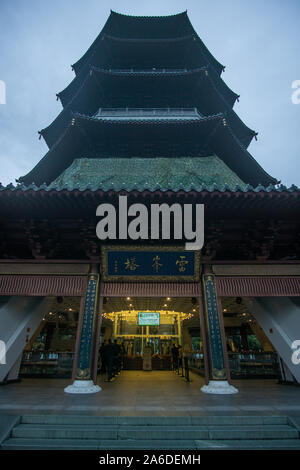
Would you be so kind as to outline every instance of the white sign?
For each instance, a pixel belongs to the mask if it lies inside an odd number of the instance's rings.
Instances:
[[[300,80],[294,80],[292,83],[292,89],[294,89],[296,90],[292,93],[291,98],[293,104],[299,104],[300,102]]]
[[[0,80],[0,104],[6,104],[6,86],[4,81]]]
[[[296,365],[300,364],[300,340],[294,340],[291,346],[292,349],[296,349],[295,350],[292,355],[292,357],[291,359],[293,364]]]

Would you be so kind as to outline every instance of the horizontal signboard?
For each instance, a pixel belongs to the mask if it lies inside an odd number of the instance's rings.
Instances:
[[[181,281],[188,280],[199,280],[199,253],[176,248],[168,249],[159,248],[159,249],[137,248],[133,249],[117,248],[109,248],[105,247],[102,252],[103,278],[105,280],[146,280],[166,281],[175,280]]]

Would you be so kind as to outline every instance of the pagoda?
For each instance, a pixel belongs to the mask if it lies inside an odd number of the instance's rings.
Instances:
[[[256,133],[245,125],[232,109],[239,96],[227,87],[220,75],[225,68],[212,56],[196,33],[189,20],[186,12],[172,16],[147,18],[133,17],[111,12],[106,24],[92,45],[80,60],[72,66],[76,74],[74,79],[58,96],[64,109],[51,124],[40,132],[50,149],[42,160],[25,176],[19,179],[26,184],[83,185],[89,184],[102,185],[113,184],[115,188],[122,185],[124,177],[129,190],[135,185],[141,186],[147,181],[151,188],[158,184],[163,188],[174,184],[170,177],[177,178],[186,187],[214,184],[245,187],[246,183],[254,186],[276,183],[275,179],[268,175],[246,150]],[[91,172],[86,175],[84,168]]]
[[[180,296],[199,299],[199,315],[205,352],[205,385],[202,390],[209,393],[235,393],[236,389],[231,385],[229,360],[227,355],[221,297],[297,296],[300,292],[300,259],[299,228],[300,190],[294,186],[286,188],[264,170],[247,150],[256,133],[243,122],[232,108],[240,97],[226,85],[222,78],[224,67],[208,50],[194,29],[186,12],[165,17],[133,17],[111,11],[103,29],[88,50],[72,67],[75,73],[73,81],[57,95],[63,109],[50,125],[40,132],[50,150],[28,174],[19,178],[16,186],[0,187],[2,232],[0,262],[0,273],[3,279],[2,295],[79,295],[94,301],[89,307],[83,301],[78,329],[73,372],[74,383],[68,391],[75,393],[97,392],[97,356],[104,298],[112,296]],[[95,210],[100,202],[115,202],[119,194],[127,194],[129,201],[149,203],[197,202],[205,204],[205,243],[195,267],[195,277],[181,281],[176,277],[151,279],[146,275],[128,279],[124,275],[114,278],[95,233]],[[151,245],[153,250],[170,249],[160,241]],[[122,247],[116,246],[113,253],[126,253],[127,245],[125,241]],[[143,250],[142,240],[138,240],[132,250]]]

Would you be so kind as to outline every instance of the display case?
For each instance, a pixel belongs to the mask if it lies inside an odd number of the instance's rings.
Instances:
[[[50,351],[24,351],[20,369],[19,377],[32,377],[65,378],[70,378],[72,373],[74,353],[72,352]]]
[[[279,365],[277,352],[253,352],[228,352],[230,372],[232,378],[279,378]]]

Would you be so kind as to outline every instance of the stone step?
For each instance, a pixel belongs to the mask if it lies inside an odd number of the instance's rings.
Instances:
[[[59,415],[45,414],[43,415],[35,414],[22,415],[21,422],[25,424],[76,424],[121,425],[148,426],[157,425],[161,426],[188,425],[269,425],[290,424],[287,416],[224,416],[176,416],[172,417],[158,416],[95,416],[73,415]]]
[[[12,437],[17,438],[48,439],[77,439],[126,440],[130,439],[135,440],[197,440],[210,439],[214,440],[269,439],[298,439],[298,431],[294,427],[287,425],[253,425],[233,426],[223,425],[219,426],[215,425],[199,426],[135,426],[121,425],[117,426],[105,425],[91,425],[75,424],[71,425],[61,424],[48,424],[44,425],[34,424],[21,424],[14,428],[12,432]]]
[[[47,439],[17,438],[13,437],[5,441],[2,445],[1,450],[77,450],[94,450],[99,449],[100,440],[84,439]],[[116,442],[115,440],[113,441],[106,441],[109,442]]]
[[[62,424],[44,425],[32,425],[22,424],[12,429],[12,437],[20,438],[43,439],[112,439],[118,439],[118,426],[113,426],[81,425],[82,424],[66,425]]]
[[[190,440],[169,440],[164,442],[160,442],[148,440],[131,441],[107,440],[103,441],[99,440],[90,440],[78,439],[74,440],[64,439],[37,439],[33,440],[29,439],[10,438],[2,446],[2,450],[76,450],[111,450],[115,449],[120,450],[131,450],[135,449],[146,450],[173,450],[171,449],[182,450],[212,449],[221,450],[227,449],[238,450],[236,449],[245,450],[267,449],[274,450],[300,450],[300,439],[282,440],[198,440],[194,441]]]

